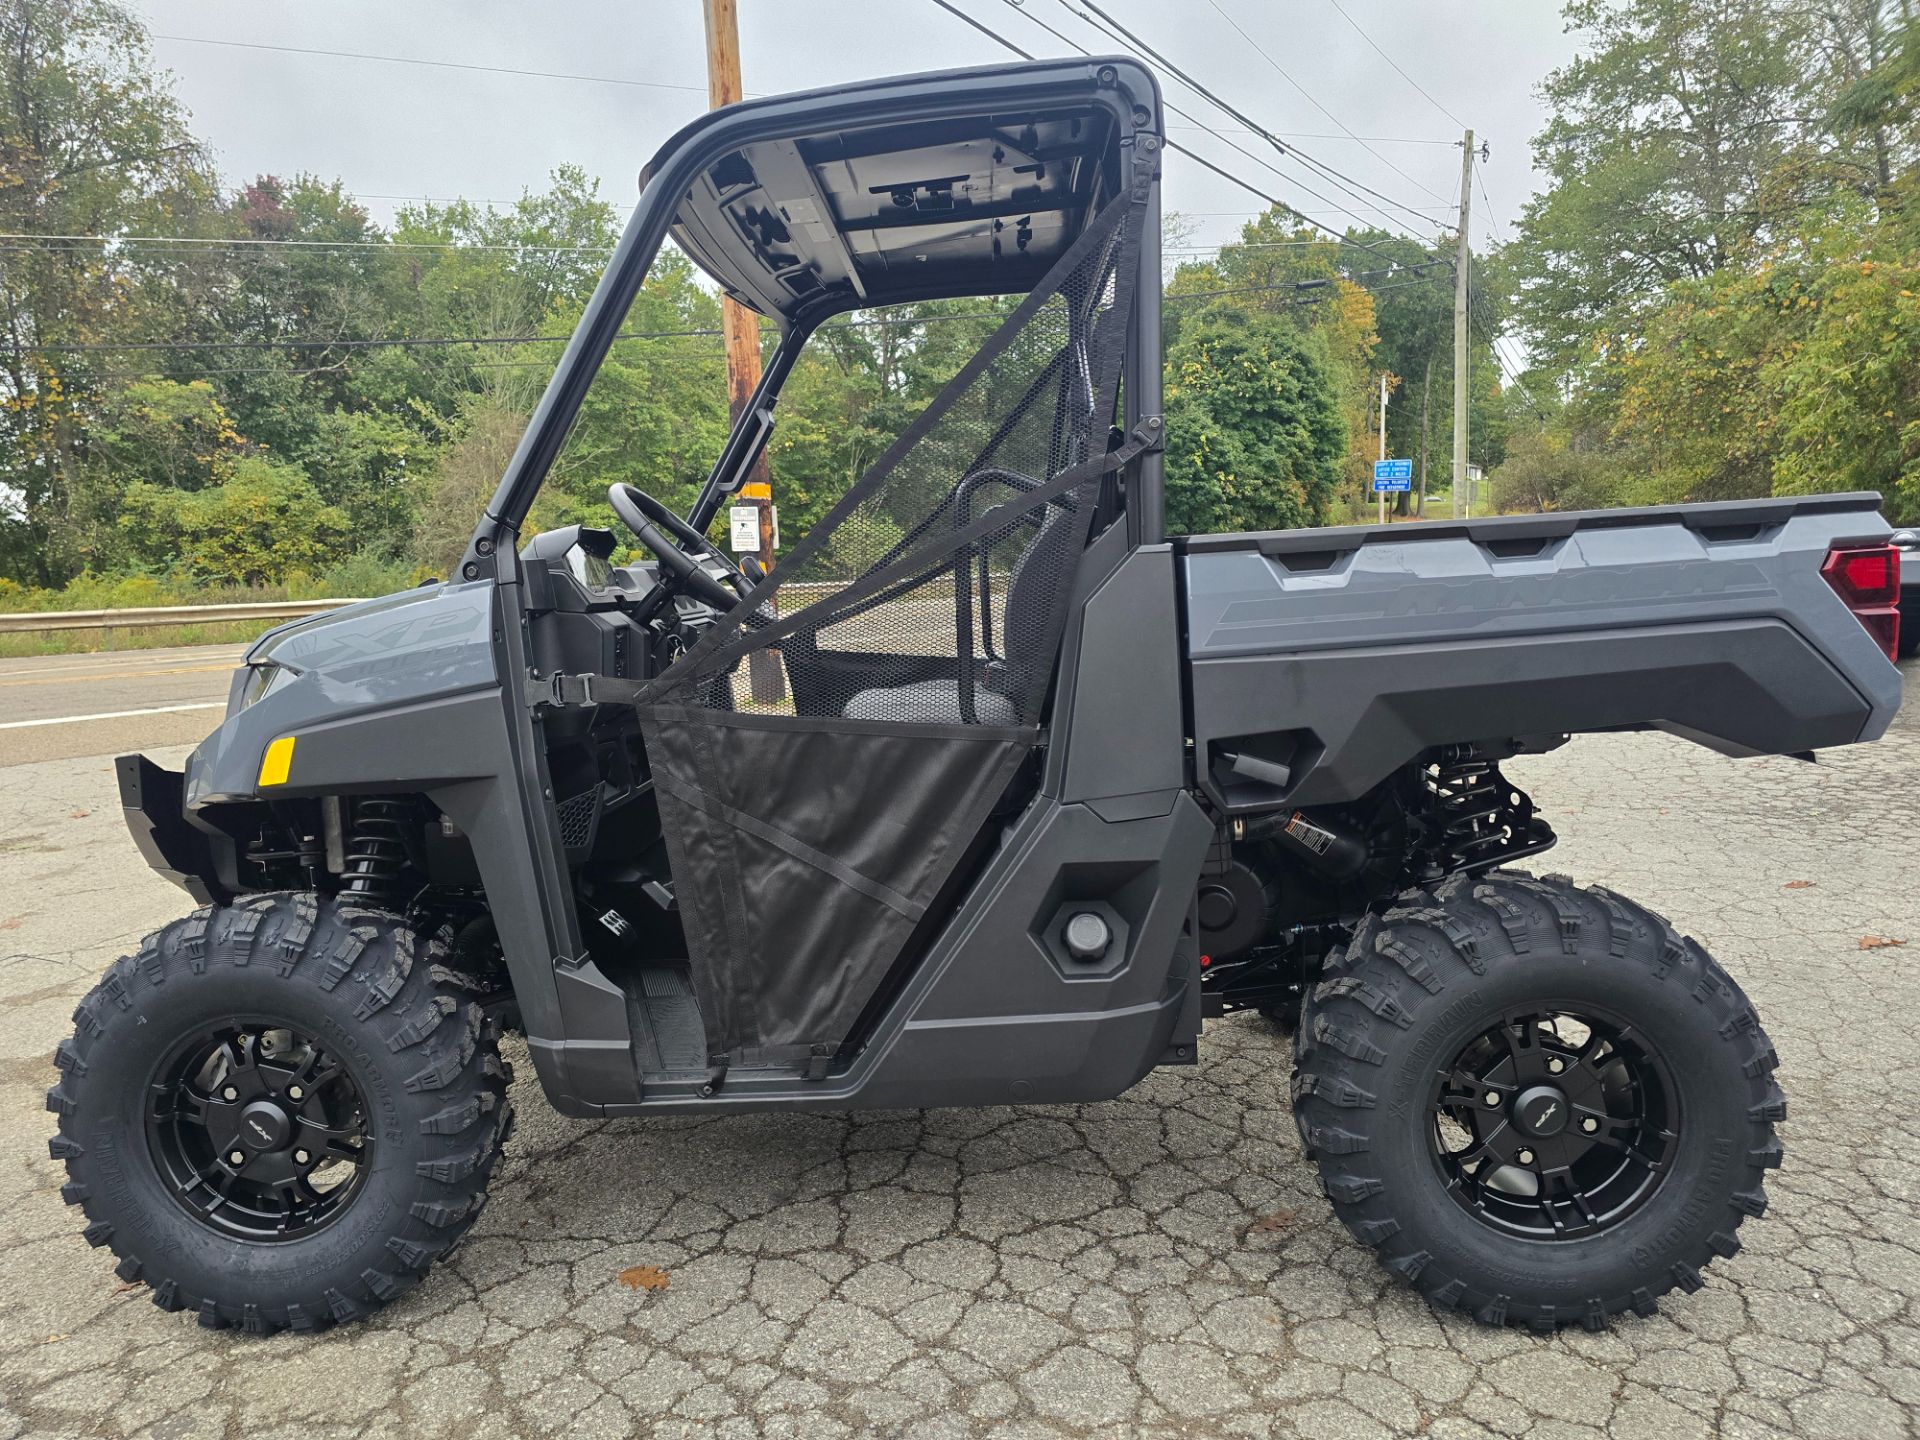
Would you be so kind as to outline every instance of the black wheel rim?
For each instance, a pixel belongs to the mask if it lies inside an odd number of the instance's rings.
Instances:
[[[1435,1164],[1452,1199],[1483,1223],[1508,1234],[1548,1240],[1594,1235],[1620,1225],[1656,1193],[1676,1156],[1680,1127],[1676,1090],[1667,1066],[1647,1036],[1621,1018],[1584,1006],[1510,1011],[1473,1038],[1437,1077],[1429,1107],[1429,1131]]]
[[[195,1034],[177,1045],[157,1069],[149,1087],[146,1124],[148,1142],[162,1180],[180,1204],[201,1223],[223,1235],[263,1243],[292,1240],[318,1231],[344,1214],[363,1187],[373,1159],[373,1143],[363,1096],[348,1067],[309,1036],[269,1021],[235,1021]]]

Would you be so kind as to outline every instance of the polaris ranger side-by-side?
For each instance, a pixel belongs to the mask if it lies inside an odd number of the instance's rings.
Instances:
[[[1173,538],[1163,528],[1159,216],[1162,108],[1152,76],[1118,58],[957,71],[733,105],[682,129],[649,165],[637,211],[453,577],[270,631],[235,677],[226,719],[177,773],[128,755],[117,772],[135,842],[201,906],[116,963],[79,1008],[48,1102],[87,1235],[162,1307],[259,1332],[364,1317],[416,1281],[474,1220],[509,1126],[501,1026],[521,1028],[542,1090],[566,1114],[604,1116],[1098,1101],[1197,1056],[1208,1016],[1257,1007],[1295,1029],[1294,1118],[1347,1229],[1437,1304],[1540,1329],[1652,1310],[1760,1214],[1784,1106],[1772,1050],[1746,997],[1700,946],[1624,896],[1504,867],[1553,845],[1554,832],[1500,764],[1587,731],[1661,729],[1735,754],[1794,753],[1877,738],[1897,707],[1898,562],[1872,494],[1445,523]],[[668,239],[779,332],[764,376],[688,515],[622,483],[609,502],[654,562],[615,567],[616,535],[575,525],[521,541],[528,510],[654,259]],[[771,573],[736,566],[706,535],[775,430],[782,386],[824,322],[854,309],[985,295],[1021,297],[945,388]]]

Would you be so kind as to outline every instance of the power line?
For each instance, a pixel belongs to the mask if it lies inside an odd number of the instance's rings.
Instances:
[[[490,207],[512,207],[531,197],[523,195],[519,201],[488,197],[444,196],[356,191],[353,196],[358,199],[371,199],[430,204],[447,204],[458,203],[482,205]]]
[[[317,240],[298,238],[158,236],[150,235],[45,234],[17,232],[0,234],[0,248],[28,249],[22,242],[42,242],[32,248],[40,248],[49,243],[76,244],[86,243],[119,246],[175,246],[214,250],[229,248],[291,247],[324,250],[351,250],[412,251],[416,250],[524,253],[576,253],[611,254],[616,246],[498,244],[488,242],[365,240]]]
[[[1363,242],[1349,240],[1333,228],[1299,210],[1190,148],[1168,139],[1167,148],[1186,156],[1202,167],[1264,201],[1273,209],[1294,215],[1303,223],[1343,242],[1392,261],[1393,257]],[[931,0],[935,5],[1016,55],[1031,61],[1035,56],[992,28],[946,0]],[[1059,36],[1069,46],[1084,55],[1089,52],[1063,36]],[[1058,36],[1058,32],[1036,20],[1043,28]]]
[[[406,64],[483,73],[490,73],[533,78],[541,78],[704,93],[704,87],[567,72],[554,72],[413,57],[385,55],[363,52],[240,41],[159,33],[155,33],[152,38],[172,42],[256,50],[269,52],[363,60],[383,63]],[[504,246],[450,242],[387,242],[391,248],[435,248],[514,251],[525,253],[609,253],[612,247],[561,246]],[[201,239],[197,237],[126,237],[158,241],[163,239],[176,243],[197,243],[205,245],[278,244],[304,245],[314,248],[343,248],[356,244],[378,245],[383,242],[333,242],[311,241],[227,240]],[[935,0],[945,9],[1026,58],[1033,58],[1029,53],[1019,49],[993,31],[975,21],[942,0]],[[1385,143],[1449,143],[1396,137],[1361,137],[1348,130],[1345,137],[1364,144],[1370,139],[1377,139]],[[1346,178],[1295,149],[1292,153],[1304,162],[1328,171],[1337,183]],[[1430,219],[1413,208],[1393,201],[1377,192],[1368,191],[1390,204],[1424,220]],[[1286,209],[1310,223],[1315,223],[1303,212],[1282,204],[1282,208]],[[1249,185],[1249,191],[1272,204],[1280,204]],[[1224,139],[1220,130],[1203,125],[1195,126]],[[380,196],[369,194],[367,198],[411,199],[416,197]],[[1253,132],[1269,136],[1273,133],[1257,128]],[[1174,146],[1183,153],[1192,154],[1182,147]],[[1209,165],[1210,169],[1218,171],[1220,167]],[[1308,193],[1327,199],[1308,189]],[[1239,183],[1238,177],[1227,176]],[[1322,138],[1342,138],[1329,136]]]
[[[1078,9],[1071,0],[1058,0],[1060,6],[1118,45],[1139,50],[1208,103],[1248,127],[1283,156],[1297,160],[1357,199],[1363,193],[1416,217],[1424,223],[1432,223],[1431,218],[1336,169],[1294,145],[1283,144],[1274,133],[1223,98],[1135,32],[1113,18],[1091,0],[1087,0],[1089,9]],[[1281,172],[1223,136],[1219,130],[1210,131],[1233,149],[1320,199],[1329,199]],[[1019,5],[1013,7],[1056,36],[1060,34],[1044,24]],[[1186,114],[1170,104],[1168,108],[1178,114]],[[1358,219],[1348,211],[1349,219]]]
[[[240,247],[244,253],[257,253],[283,246],[323,250],[434,251],[552,254],[611,254],[615,246],[553,245],[526,245],[493,243],[394,241],[379,239],[360,241],[329,241],[288,238],[235,237],[227,238],[140,235],[42,234],[17,232],[0,234],[0,254],[72,250],[83,244],[107,244],[115,248],[164,247],[182,253]],[[1215,217],[1258,219],[1264,212],[1233,211],[1229,212],[1178,212],[1192,218]],[[1281,207],[1302,216],[1320,212],[1352,216],[1352,210],[1345,207],[1323,212],[1303,211],[1291,206]],[[1306,245],[1337,242],[1331,235],[1328,239],[1285,243]],[[1222,244],[1263,244],[1280,243],[1227,241]],[[1338,243],[1356,243],[1339,239]]]
[[[1221,218],[1236,218],[1248,220],[1257,220],[1266,214],[1265,210],[1255,211],[1238,210],[1228,211],[1202,211],[1182,209],[1171,213],[1182,219]],[[1351,209],[1378,210],[1382,207],[1366,206],[1356,206],[1349,208],[1321,211],[1299,211],[1304,214],[1328,214],[1351,215]],[[1457,149],[1458,142],[1453,142]],[[1318,241],[1306,243],[1323,243]]]
[[[1297,215],[1303,221],[1330,234],[1338,234],[1332,228],[1312,219],[1242,178],[1175,141],[1166,140],[1167,147],[1189,157],[1207,169],[1265,201],[1272,207]],[[935,5],[1021,58],[1031,60],[1037,57],[983,22],[961,10],[949,0],[932,0]],[[1265,162],[1196,120],[1196,127],[1207,132],[1284,180],[1289,178]],[[1089,55],[1087,50],[1028,12],[1020,10],[1028,19],[1081,55]],[[1171,112],[1195,119],[1169,103],[1167,107]]]
[[[1218,127],[1221,132],[1254,134],[1269,133],[1284,139],[1310,139],[1362,143],[1386,143],[1443,146],[1456,145],[1456,141],[1426,137],[1364,136],[1326,132],[1257,131],[1246,127],[1223,127]],[[1207,129],[1203,125],[1185,126],[1171,125],[1168,129]],[[374,197],[379,198],[409,198],[405,197]]]
[[[1498,245],[1504,246],[1506,242],[1503,228],[1500,224],[1493,202],[1482,177],[1482,167],[1476,166],[1474,170],[1474,177],[1486,206],[1487,217],[1492,237]]]
[[[1548,418],[1539,408],[1531,392],[1521,379],[1516,366],[1511,366],[1499,348],[1500,337],[1487,335],[1487,342],[1503,375],[1511,381],[1536,416],[1544,421]],[[1475,166],[1474,176],[1484,202],[1492,238],[1503,248],[1507,243],[1504,230],[1499,221],[1496,209],[1484,181],[1481,167]]]
[[[1315,300],[1336,292],[1333,283],[1332,278],[1288,285],[1259,285],[1180,293],[1166,297],[1163,303],[1168,304],[1253,293],[1263,293],[1311,288],[1318,292],[1311,296],[1303,296],[1302,301],[1310,299]],[[1442,277],[1424,277],[1419,279],[1397,282],[1385,285],[1357,287],[1371,295],[1413,286],[1443,283]]]
[[[532,78],[542,78],[692,93],[705,97],[708,87],[614,77],[545,71],[401,56],[155,33],[151,38],[170,42],[399,64]]]
[[[1331,234],[1337,234],[1332,228],[1314,220],[1250,182],[1176,141],[1166,140],[1167,148],[1186,156],[1206,169],[1267,203],[1269,207],[1297,215],[1304,222]],[[931,0],[936,6],[1022,59],[1033,60],[1037,56],[947,0]],[[1083,55],[1090,53],[1032,16],[1027,17]],[[1196,126],[1220,139],[1218,132],[1204,125]]]
[[[363,350],[387,346],[561,343],[571,336],[548,337],[428,337],[385,340],[339,341],[301,341],[149,342],[66,344],[22,347],[30,353],[91,351],[224,350],[311,348],[353,348]],[[1164,296],[1163,305],[1246,294],[1331,290],[1334,279],[1355,281],[1375,275],[1410,273],[1446,263],[1438,259],[1419,266],[1395,266],[1387,269],[1285,283],[1225,287]],[[817,328],[824,330],[903,327],[967,321],[1004,321],[1006,311],[984,311],[967,313],[829,322]],[[129,375],[162,375],[166,377],[253,374],[297,376],[338,372],[346,360],[299,370],[273,366],[226,368],[183,372],[133,371],[101,372],[99,378],[123,378]],[[691,329],[679,331],[635,332],[614,337],[618,340],[719,337],[718,329]],[[545,366],[547,361],[472,362],[467,369],[531,368]],[[1423,284],[1440,283],[1440,277],[1424,277],[1361,289],[1376,293]],[[667,361],[707,362],[724,357],[720,351],[704,354],[681,352],[657,357]],[[1301,295],[1302,302],[1321,296]]]
[[[1329,239],[1309,243],[1333,243],[1356,249],[1398,263],[1393,256],[1371,244],[1353,239],[1259,188],[1196,152],[1168,140],[1167,145],[1206,169],[1266,201],[1272,210],[1292,215],[1304,224],[1323,233]]]
[[[1303,215],[1328,215],[1343,216],[1353,220],[1358,213],[1389,214],[1388,207],[1356,204],[1322,209],[1287,207],[1294,212]],[[1258,219],[1263,212],[1234,211],[1230,212],[1209,212],[1180,210],[1176,212],[1181,218],[1190,219],[1213,217],[1236,217],[1246,219]],[[1419,212],[1427,215],[1433,224],[1444,226],[1450,217],[1436,210],[1432,212]]]
[[[1518,374],[1509,364],[1498,348],[1498,338],[1469,311],[1469,323],[1485,342],[1503,378],[1511,384],[1537,418],[1543,421],[1550,419],[1536,402],[1535,398]]]
[[[443,336],[319,339],[298,338],[238,341],[63,342],[25,348],[42,353],[100,351],[242,349],[323,349],[432,348],[447,346],[480,345],[565,344],[572,336],[508,336],[447,337]],[[692,329],[680,331],[636,332],[614,336],[616,340],[645,340],[722,335],[719,329]]]
[[[292,378],[300,378],[322,374],[343,374],[348,361],[344,360],[325,365],[290,369],[273,366],[257,366],[177,371],[161,370],[120,370],[96,372],[93,378],[103,380],[148,378],[190,382],[211,377],[242,375],[274,375]],[[469,370],[552,369],[551,364],[545,361],[530,360],[474,363],[462,368]],[[709,355],[678,354],[657,357],[661,363],[710,364],[724,362],[724,353],[717,351]]]
[[[1471,127],[1443,105],[1377,43],[1372,38],[1352,17],[1339,0],[1328,0],[1332,6],[1375,52],[1433,106],[1463,130]]]
[[[1218,0],[1208,0],[1211,6],[1261,57],[1277,73],[1339,128],[1357,140],[1350,128],[1301,86],[1271,55],[1263,46],[1222,7]],[[1369,145],[1361,142],[1370,154],[1408,181],[1444,204],[1444,198]],[[1085,0],[1091,5],[1094,0]]]

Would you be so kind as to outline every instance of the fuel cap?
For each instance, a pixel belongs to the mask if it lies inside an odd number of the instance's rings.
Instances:
[[[1075,960],[1090,962],[1103,958],[1111,944],[1112,934],[1107,922],[1098,914],[1084,911],[1071,916],[1064,930],[1063,937],[1067,951]]]

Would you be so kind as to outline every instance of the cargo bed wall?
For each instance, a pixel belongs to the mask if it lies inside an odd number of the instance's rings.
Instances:
[[[1430,745],[1622,728],[1664,728],[1730,753],[1788,753],[1877,738],[1900,703],[1900,674],[1818,573],[1831,544],[1885,539],[1876,494],[1436,523],[1190,538],[1184,548],[1192,718],[1203,783],[1216,801],[1238,811],[1281,803],[1320,804],[1357,797]],[[1226,753],[1253,756],[1242,775],[1225,775]]]

